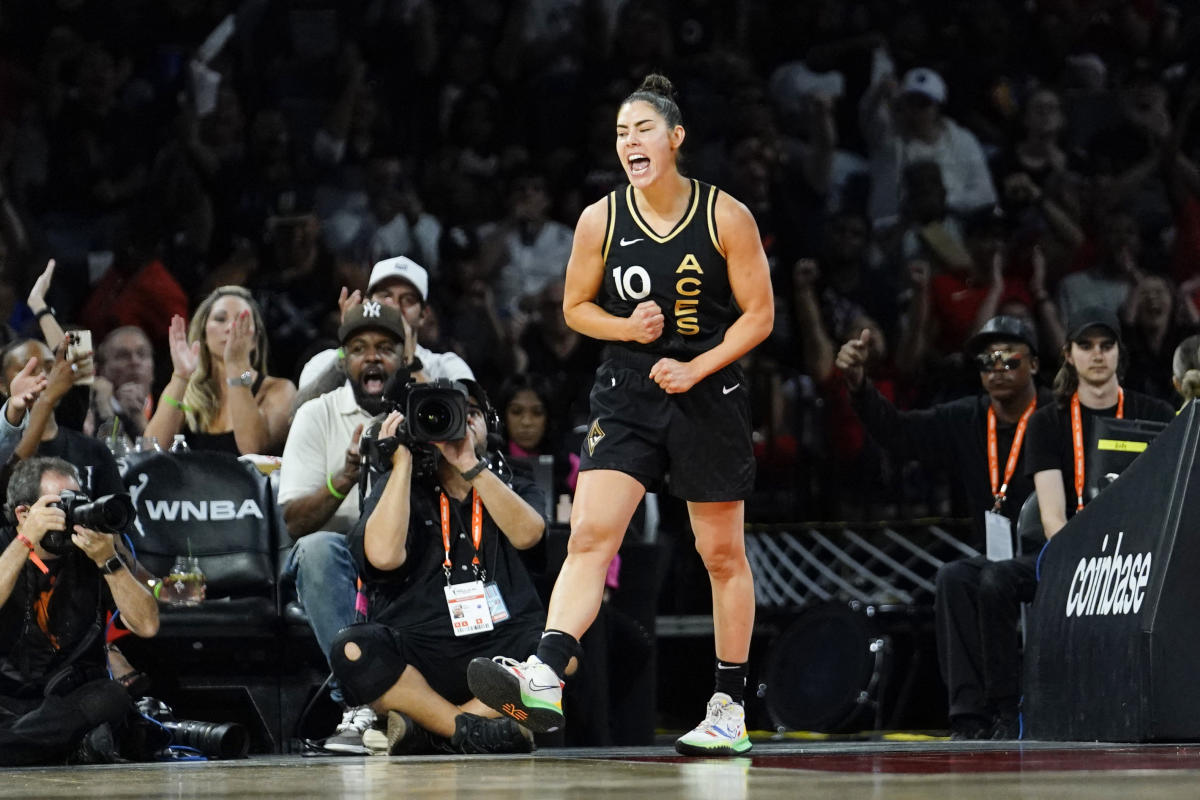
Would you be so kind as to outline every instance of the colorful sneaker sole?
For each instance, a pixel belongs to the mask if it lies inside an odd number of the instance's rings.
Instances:
[[[468,665],[468,684],[474,696],[493,709],[511,718],[534,733],[548,733],[559,729],[564,724],[564,715],[558,707],[541,702],[522,693],[519,679],[502,666],[487,658],[475,658]]]
[[[722,741],[714,740],[713,744],[701,745],[686,741],[682,737],[675,742],[675,749],[679,754],[687,756],[712,757],[719,756],[734,756],[746,753],[753,747],[751,741],[746,737],[733,741]]]

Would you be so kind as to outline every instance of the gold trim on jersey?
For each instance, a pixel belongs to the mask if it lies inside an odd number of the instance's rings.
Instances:
[[[671,230],[665,237],[655,233],[641,217],[634,200],[632,184],[627,186],[626,195],[626,200],[631,216],[636,224],[649,238],[658,243],[666,243],[676,236],[680,231],[685,229],[694,216],[699,204],[699,189],[697,180],[692,178],[691,204],[686,214]]]
[[[602,255],[602,263],[607,263],[608,254],[611,246],[612,236],[615,229],[616,219],[615,206],[616,208],[616,190],[609,193],[608,214],[606,225],[606,232]]]
[[[707,221],[710,238],[716,250],[723,258],[726,257],[726,252],[719,242],[718,237],[715,218],[715,203],[718,193],[717,186],[710,186],[710,193],[707,205]]]

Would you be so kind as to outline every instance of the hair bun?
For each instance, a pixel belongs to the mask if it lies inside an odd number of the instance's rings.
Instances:
[[[660,95],[674,101],[676,100],[676,91],[671,81],[664,75],[657,73],[652,73],[647,75],[639,86],[637,91],[643,91]]]

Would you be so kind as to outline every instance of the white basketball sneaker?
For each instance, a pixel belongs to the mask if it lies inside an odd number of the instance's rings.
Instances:
[[[694,756],[718,756],[742,754],[750,750],[752,745],[746,732],[743,705],[733,702],[728,694],[717,692],[708,701],[706,718],[694,729],[676,740],[675,747],[680,754]]]
[[[563,683],[553,669],[534,656],[523,662],[500,656],[491,659],[475,658],[468,664],[468,684],[473,694],[491,708],[513,719],[523,726],[537,733],[551,732],[562,726],[564,719],[562,708],[562,693]]]

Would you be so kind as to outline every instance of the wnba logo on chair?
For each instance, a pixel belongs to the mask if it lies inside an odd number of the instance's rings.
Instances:
[[[142,499],[142,495],[150,483],[150,476],[140,472],[137,484],[129,487],[130,496],[137,513],[135,526],[140,536],[146,536],[141,520],[174,522],[178,521],[217,522],[241,520],[247,517],[254,517],[260,520],[265,518],[259,503],[254,498],[226,499],[201,499],[191,500],[169,499]]]
[[[1067,617],[1125,615],[1138,612],[1142,605],[1152,566],[1152,556],[1150,552],[1122,555],[1120,551],[1124,535],[1123,530],[1118,535],[1113,555],[1105,555],[1110,538],[1105,536],[1101,545],[1101,556],[1080,559],[1068,589],[1065,612]]]

